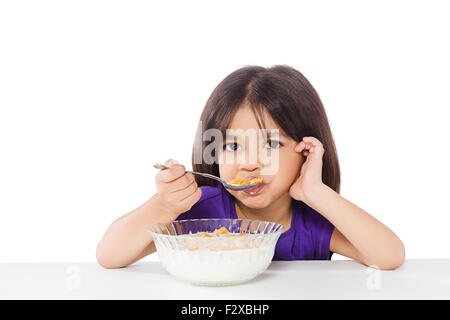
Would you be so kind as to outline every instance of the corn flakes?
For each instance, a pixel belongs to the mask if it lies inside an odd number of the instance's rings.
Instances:
[[[229,233],[228,229],[225,227],[220,227],[222,228],[215,229],[212,235],[206,232],[200,232],[196,234],[197,236],[202,237],[218,237],[223,236],[227,237],[240,236],[244,236],[248,235],[246,232],[242,232],[238,234]]]
[[[262,178],[255,178],[249,181],[247,179],[241,178],[235,178],[229,183],[234,184],[254,184],[263,183],[264,179]]]

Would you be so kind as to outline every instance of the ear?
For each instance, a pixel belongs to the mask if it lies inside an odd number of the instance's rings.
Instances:
[[[296,180],[300,177],[301,173],[302,166],[303,166],[305,162],[305,158],[302,156],[300,160],[299,168],[298,168],[296,177],[295,181]]]

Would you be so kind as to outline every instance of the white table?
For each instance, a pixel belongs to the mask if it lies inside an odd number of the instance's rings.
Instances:
[[[0,299],[176,299],[220,299],[377,299],[450,299],[450,259],[426,259],[424,260],[407,260],[401,268],[393,271],[382,271],[370,268],[356,262],[347,260],[317,261],[274,261],[266,271],[255,279],[243,284],[225,287],[206,287],[196,286],[174,279],[164,270],[159,262],[143,262],[121,269],[105,269],[94,263],[74,263],[0,264]]]

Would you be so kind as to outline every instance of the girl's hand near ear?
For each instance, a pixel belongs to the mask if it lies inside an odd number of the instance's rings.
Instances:
[[[306,159],[300,168],[300,175],[290,188],[289,193],[292,198],[303,202],[327,219],[335,228],[331,236],[329,247],[330,251],[346,256],[361,262],[366,265],[386,270],[392,270],[401,266],[405,259],[405,248],[401,240],[387,227],[375,218],[351,202],[344,198],[327,185],[322,182],[322,172],[324,149],[322,143],[314,137],[305,137],[295,146],[295,151],[301,153]]]
[[[322,143],[314,137],[305,137],[295,146],[295,151],[301,153],[305,160],[304,160],[300,170],[300,175],[290,188],[289,192],[290,196],[296,200],[306,202],[307,200],[308,194],[324,186],[322,179],[322,173],[323,161],[322,161],[324,150]]]

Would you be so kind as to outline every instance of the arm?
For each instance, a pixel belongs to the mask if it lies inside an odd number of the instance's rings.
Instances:
[[[129,213],[115,220],[110,226],[97,246],[96,253],[96,257],[99,264],[106,268],[120,268],[131,264],[156,251],[155,246],[147,230],[150,225],[158,223],[166,224],[175,220],[180,214],[188,211],[201,198],[201,189],[198,187],[193,175],[185,172],[185,167],[173,160],[169,160],[165,162],[169,167],[168,169],[160,170],[156,176],[156,185],[158,192],[142,205]]]
[[[403,264],[405,257],[405,249],[403,244],[399,238],[387,227],[363,210],[344,198],[324,184],[310,191],[306,196],[305,203],[312,208],[321,214],[336,227],[331,238],[330,245],[330,250],[361,262],[369,266],[375,266],[381,269],[395,269],[399,267]]]
[[[295,146],[295,151],[307,157],[305,162],[301,165],[300,176],[290,188],[289,192],[292,198],[302,201],[322,215],[335,226],[330,242],[330,250],[361,262],[367,265],[384,269],[395,269],[403,264],[405,257],[405,249],[403,243],[392,231],[366,212],[341,196],[322,182],[322,159],[324,152],[323,144],[315,137],[304,137],[302,141]]]
[[[129,265],[156,251],[155,247],[150,235],[146,229],[151,225],[157,223],[167,223],[171,222],[171,215],[165,213],[165,209],[161,204],[158,198],[158,194],[156,194],[138,208],[124,215],[117,219],[110,225],[105,234],[97,246],[96,251],[96,257],[99,264],[106,268],[118,268]]]

